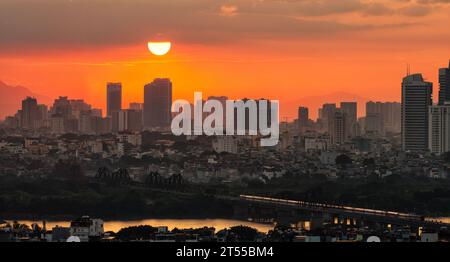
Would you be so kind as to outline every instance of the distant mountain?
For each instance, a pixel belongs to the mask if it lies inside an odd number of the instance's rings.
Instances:
[[[343,92],[333,92],[333,93],[317,96],[313,96],[305,97],[290,101],[285,102],[281,104],[281,108],[282,116],[291,119],[297,119],[297,109],[299,106],[308,107],[309,109],[309,114],[311,119],[316,119],[318,116],[318,110],[323,104],[328,103],[336,103],[337,107],[339,107],[340,102],[358,102],[358,116],[363,116],[365,113],[365,103],[371,100],[354,94]],[[285,110],[282,109],[285,108]]]
[[[28,96],[35,97],[38,101],[41,105],[42,103],[47,104],[50,102],[50,98],[45,96],[34,93],[27,88],[22,86],[11,86],[1,81],[0,82],[0,120],[3,120],[7,116],[14,115],[21,106],[21,101]]]

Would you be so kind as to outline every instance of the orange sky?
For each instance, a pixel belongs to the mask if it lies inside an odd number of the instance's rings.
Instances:
[[[400,101],[400,82],[405,73],[406,64],[410,63],[413,72],[420,72],[437,87],[438,68],[446,66],[450,57],[450,0],[393,0],[389,1],[329,0],[257,0],[216,1],[196,0],[173,0],[170,5],[164,1],[122,0],[100,1],[73,0],[63,4],[53,0],[42,0],[38,6],[31,0],[7,0],[0,2],[0,32],[5,33],[0,35],[0,80],[13,85],[22,84],[37,93],[51,97],[62,95],[84,99],[95,106],[105,108],[106,81],[123,82],[123,107],[134,101],[143,102],[143,85],[158,77],[172,78],[174,99],[192,99],[193,91],[203,91],[205,95],[226,95],[232,98],[246,97],[280,99],[282,116],[295,117],[296,108],[289,103],[289,108],[283,108],[283,104],[308,96],[317,96],[342,91],[373,100]],[[172,41],[173,49],[164,57],[153,56],[147,51],[146,40],[165,39]]]

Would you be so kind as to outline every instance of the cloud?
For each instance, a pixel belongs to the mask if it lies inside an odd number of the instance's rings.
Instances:
[[[404,15],[416,17],[425,16],[431,13],[432,12],[432,8],[428,6],[424,5],[411,5],[398,9],[399,13]]]
[[[62,48],[116,45],[144,42],[157,35],[184,42],[210,44],[242,40],[283,39],[302,39],[318,37],[328,37],[345,32],[355,32],[380,28],[380,26],[362,20],[357,23],[342,22],[338,19],[331,18],[332,15],[344,15],[348,13],[357,13],[367,16],[376,16],[391,15],[396,11],[382,1],[342,0],[189,0],[74,0],[70,1],[50,0],[0,0],[0,52],[32,48]],[[400,10],[403,15],[414,16],[424,16],[432,10],[415,6]],[[396,24],[389,24],[388,27],[403,26],[409,23],[400,22]]]
[[[236,15],[238,10],[237,6],[231,5],[222,5],[220,8],[220,14],[224,16],[234,16]]]

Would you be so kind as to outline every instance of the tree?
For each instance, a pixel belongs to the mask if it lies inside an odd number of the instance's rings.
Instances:
[[[352,159],[348,156],[344,154],[342,154],[338,156],[335,160],[336,165],[340,166],[345,167],[352,164]]]
[[[371,166],[375,165],[375,161],[374,158],[367,158],[363,160],[363,165],[366,166]]]
[[[258,232],[256,229],[246,226],[244,226],[240,226],[231,227],[230,229],[231,233],[233,233],[236,237],[238,241],[250,242],[255,241],[256,238],[258,234]]]

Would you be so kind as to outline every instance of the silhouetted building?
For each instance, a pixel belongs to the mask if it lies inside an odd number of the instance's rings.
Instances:
[[[126,131],[131,131],[138,132],[142,130],[142,111],[139,110],[135,110],[129,109],[127,110],[122,110],[119,112],[118,119],[118,130],[119,132]]]
[[[68,119],[72,114],[72,109],[71,104],[67,97],[68,96],[61,96],[57,99],[55,99],[55,100],[51,109],[51,111],[50,109],[52,115],[57,115],[60,117]]]
[[[346,125],[345,130],[346,128],[346,134],[347,138],[352,138],[356,136],[357,130],[357,102],[341,102],[340,107],[340,108],[345,115],[346,121]]]
[[[429,150],[433,153],[439,155],[444,153],[450,151],[450,106],[429,106]]]
[[[166,128],[170,127],[172,116],[171,118],[172,95],[172,83],[170,79],[164,78],[156,78],[152,83],[145,85],[144,90],[144,109],[143,113],[144,125],[145,128]]]
[[[38,106],[37,101],[35,98],[27,97],[26,99],[22,101],[21,120],[21,127],[23,128],[27,128],[32,129],[34,126],[35,121],[38,120]]]
[[[332,144],[339,145],[341,145],[345,143],[347,136],[347,129],[346,131],[347,123],[346,125],[347,119],[347,115],[340,109],[335,111],[333,118],[329,119],[330,123],[330,136]]]
[[[421,74],[412,74],[414,75],[409,75],[403,78],[402,87],[402,150],[419,151],[423,151],[428,149],[429,131],[428,127],[429,123],[429,108],[432,104],[432,82],[425,82]]]
[[[328,132],[330,134],[331,134],[333,121],[334,116],[337,109],[336,106],[336,104],[325,104],[322,106],[322,110],[319,111],[319,117],[324,127]]]
[[[308,126],[309,122],[309,109],[306,107],[299,107],[298,110],[298,121],[299,129],[302,130],[306,127]]]
[[[383,112],[383,103],[379,102],[374,102],[370,101],[366,103],[366,112],[365,125],[364,130],[365,128],[365,133],[367,133],[379,135],[384,135],[384,120],[382,110]]]
[[[122,101],[122,87],[121,83],[107,83],[107,116],[112,116],[112,113],[115,112],[119,111],[123,108],[121,107]]]
[[[447,103],[450,103],[450,60],[449,63],[449,67],[447,68],[440,68],[439,71],[439,87],[440,85],[439,94],[439,105],[443,105]]]

